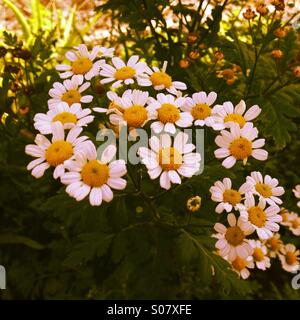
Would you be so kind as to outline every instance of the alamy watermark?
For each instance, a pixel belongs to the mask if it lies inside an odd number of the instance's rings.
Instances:
[[[181,141],[182,145],[187,144],[193,144],[195,147],[193,151],[201,155],[200,167],[198,171],[193,174],[195,175],[199,175],[203,172],[204,166],[204,129],[185,129],[177,130],[173,134],[169,133],[164,133],[156,134],[151,130],[150,134],[146,130],[139,128],[135,129],[133,134],[132,132],[128,134],[128,128],[125,126],[119,126],[118,134],[113,130],[108,128],[99,130],[96,136],[96,140],[103,142],[97,149],[98,158],[100,159],[103,152],[108,145],[114,145],[117,147],[118,159],[123,159],[127,163],[135,165],[141,162],[141,158],[137,154],[139,148],[144,147],[149,148],[149,138],[156,136],[157,138],[162,139],[163,135],[167,135],[172,137],[173,143],[178,134],[183,132],[185,136],[181,135]],[[170,161],[171,159],[166,158],[165,161]],[[187,141],[184,140],[188,137]]]
[[[291,285],[294,290],[299,290],[300,288],[300,266],[299,266],[297,271],[294,273],[298,273],[292,278],[291,282]]]
[[[0,290],[5,290],[6,288],[6,270],[4,266],[0,265]]]

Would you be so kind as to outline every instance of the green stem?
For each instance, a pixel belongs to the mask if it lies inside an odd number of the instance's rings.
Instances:
[[[134,185],[136,189],[136,195],[141,197],[147,204],[149,208],[152,212],[155,220],[159,220],[160,219],[160,215],[155,206],[153,203],[153,199],[145,194],[141,189],[141,187],[140,183],[138,183],[134,177],[133,173],[131,171],[130,166],[128,166],[128,174]]]

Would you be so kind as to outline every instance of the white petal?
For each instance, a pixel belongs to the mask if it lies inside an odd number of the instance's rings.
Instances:
[[[121,178],[109,178],[107,182],[108,185],[112,188],[117,190],[121,190],[125,188],[126,186],[126,182],[127,184],[126,180],[125,180]]]
[[[93,187],[89,195],[89,200],[91,205],[93,206],[97,206],[101,205],[102,201],[102,191],[100,187]]]
[[[51,123],[52,134],[53,134],[52,138],[52,142],[64,140],[64,131],[63,126],[61,122],[55,122]]]
[[[160,186],[163,188],[169,190],[171,186],[171,182],[169,178],[168,174],[165,170],[160,177]]]
[[[222,162],[222,164],[223,166],[228,169],[234,166],[236,162],[236,159],[232,156],[228,157]]]
[[[102,193],[102,197],[104,201],[109,202],[113,199],[113,193],[109,186],[108,187],[105,183],[101,188]]]
[[[101,155],[101,162],[106,163],[110,162],[114,157],[116,153],[117,149],[115,145],[110,145],[106,147]]]
[[[168,175],[170,179],[171,182],[175,184],[180,184],[181,182],[181,180],[177,172],[173,170],[170,170],[168,173]]]
[[[109,164],[109,173],[111,177],[116,178],[120,177],[126,174],[127,170],[126,169],[125,161],[121,159],[119,160],[114,161]]]

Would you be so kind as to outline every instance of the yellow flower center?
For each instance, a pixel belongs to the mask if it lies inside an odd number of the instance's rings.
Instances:
[[[183,159],[181,154],[179,151],[172,147],[168,147],[166,148],[160,149],[158,156],[158,161],[162,169],[167,171],[171,170],[175,170],[179,169],[182,164]]]
[[[154,72],[150,77],[151,83],[152,81],[153,86],[157,86],[164,85],[165,88],[167,88],[171,87],[172,83],[172,79],[167,73],[158,71],[159,72]]]
[[[62,101],[68,103],[69,107],[70,106],[75,103],[80,103],[81,95],[79,91],[75,89],[72,89],[67,91],[62,95],[61,99]]]
[[[266,184],[262,183],[257,183],[255,187],[256,190],[259,194],[265,198],[268,198],[272,196],[272,190],[270,186]]]
[[[211,114],[211,108],[206,104],[197,104],[192,108],[191,113],[192,115],[195,120],[203,120],[210,116]]]
[[[246,260],[241,258],[238,255],[237,257],[232,263],[233,268],[238,271],[240,271],[244,269],[247,265],[247,261]]]
[[[234,246],[237,246],[242,244],[245,237],[244,233],[243,232],[238,226],[234,226],[232,227],[228,227],[226,232],[225,234],[225,238],[228,242],[230,244]]]
[[[223,201],[226,202],[227,202],[234,206],[239,203],[240,203],[242,198],[240,193],[237,191],[233,189],[228,189],[224,191],[223,196]]]
[[[241,128],[245,125],[246,122],[243,116],[239,114],[229,114],[225,117],[224,122],[233,122],[238,123]]]
[[[97,160],[91,160],[83,166],[81,173],[81,176],[84,183],[92,187],[99,187],[106,183],[109,177],[109,167],[105,164],[102,163]]]
[[[282,218],[282,222],[287,222],[289,219],[289,213],[288,211],[284,209],[283,211],[282,209],[280,214]]]
[[[110,110],[115,109],[122,113],[124,112],[124,109],[122,108],[113,101],[111,102],[110,103],[108,109]]]
[[[299,227],[300,225],[299,219],[295,218],[297,219],[293,219],[291,222],[292,226],[292,228],[296,228],[295,229]]]
[[[157,110],[158,114],[158,118],[163,124],[170,123],[174,123],[180,119],[180,113],[177,107],[173,105],[168,103],[165,103]]]
[[[262,261],[264,258],[264,254],[261,248],[254,248],[253,253],[253,258],[256,259],[254,260],[259,262]]]
[[[70,158],[73,154],[73,148],[71,143],[67,141],[65,141],[59,140],[52,143],[48,148],[45,153],[45,157],[47,162],[52,166],[56,166],[63,163],[66,160]]]
[[[285,259],[286,257],[286,263],[290,265],[293,265],[297,263],[297,257],[295,253],[290,251],[289,250],[286,254]]]
[[[263,209],[257,206],[254,206],[248,210],[249,215],[249,219],[251,223],[259,228],[263,227],[265,225],[266,219],[266,215]]]
[[[76,124],[77,123],[77,119],[76,115],[73,114],[69,112],[63,112],[59,114],[58,114],[53,118],[52,122],[59,121],[63,124],[70,123]]]
[[[124,110],[124,119],[127,123],[129,127],[133,127],[136,128],[141,127],[148,118],[147,114],[147,110],[142,106],[138,105],[134,105]]]
[[[72,63],[72,70],[74,74],[85,74],[92,68],[93,64],[91,60],[86,57],[80,57]]]
[[[241,137],[232,141],[232,142],[229,147],[229,150],[230,152],[237,160],[241,160],[246,159],[252,154],[252,142],[245,138]]]
[[[267,240],[267,244],[271,251],[277,251],[279,248],[281,241],[278,239],[274,237],[271,238]]]
[[[117,70],[114,75],[115,79],[120,80],[125,80],[133,77],[136,73],[135,69],[131,68],[133,67],[126,66]]]

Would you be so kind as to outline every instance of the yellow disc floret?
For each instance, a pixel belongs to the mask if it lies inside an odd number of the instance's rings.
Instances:
[[[62,101],[68,103],[69,107],[70,106],[75,103],[80,103],[81,97],[81,95],[79,91],[75,89],[72,89],[67,91],[62,95],[61,99]]]
[[[229,150],[232,155],[238,160],[243,160],[248,158],[252,153],[252,142],[247,139],[243,137],[241,137],[232,141],[232,142],[229,147]]]
[[[242,198],[240,193],[237,191],[233,189],[228,189],[224,191],[223,196],[223,201],[226,202],[227,202],[234,206],[239,203],[240,203]]]
[[[163,85],[166,88],[168,88],[172,86],[172,79],[167,73],[158,71],[159,72],[154,72],[150,77],[151,83],[152,81],[153,86],[159,86]]]
[[[147,114],[147,110],[142,106],[138,105],[134,105],[124,110],[124,119],[127,123],[129,127],[132,127],[137,128],[142,126],[148,118]]]
[[[86,57],[81,57],[74,61],[73,60],[72,66],[72,70],[74,74],[85,74],[92,68],[93,64],[91,60]]]
[[[203,120],[210,116],[211,114],[211,108],[206,104],[197,104],[192,108],[191,113],[191,114],[195,120]]]
[[[280,247],[281,243],[282,244],[281,240],[275,237],[272,237],[267,240],[267,245],[270,249],[272,251],[277,251]]]
[[[237,258],[232,262],[232,266],[235,270],[240,271],[244,269],[247,265],[247,261],[246,260],[241,258],[238,255]]]
[[[266,221],[266,214],[263,209],[257,206],[253,206],[255,207],[251,207],[248,211],[249,217],[249,219],[251,223],[259,228],[263,227],[265,225]]]
[[[73,148],[71,143],[67,141],[60,140],[52,143],[48,148],[45,153],[45,157],[47,162],[52,166],[56,166],[63,163],[66,160],[70,158],[73,154]]]
[[[70,123],[76,124],[77,122],[77,117],[73,113],[67,112],[63,112],[58,114],[52,119],[52,122],[59,121],[63,124]]]
[[[243,116],[239,114],[229,114],[225,117],[224,122],[233,122],[238,123],[241,128],[245,125],[246,122]]]
[[[253,252],[253,256],[254,260],[259,262],[263,260],[264,260],[264,254],[262,250],[263,249],[256,247],[258,248],[254,248]]]
[[[290,265],[293,265],[297,263],[297,256],[294,252],[290,251],[288,251],[285,256],[286,259],[286,263]]]
[[[245,237],[244,232],[237,226],[233,226],[228,228],[225,234],[225,238],[228,242],[230,244],[234,246],[237,246],[242,244]]]
[[[136,73],[135,69],[131,68],[133,67],[126,66],[117,70],[114,75],[115,79],[120,80],[125,80],[131,78],[133,78]]]
[[[175,105],[167,103],[165,103],[161,105],[161,107],[157,110],[158,114],[158,118],[163,124],[170,123],[174,123],[180,119],[180,114],[179,110]]]
[[[272,196],[272,190],[270,186],[266,184],[262,183],[257,183],[255,187],[256,191],[262,196],[266,198],[268,198]]]
[[[106,183],[109,177],[109,167],[105,164],[104,164],[97,160],[91,160],[84,165],[81,172],[81,176],[84,183],[92,187],[99,187]]]

